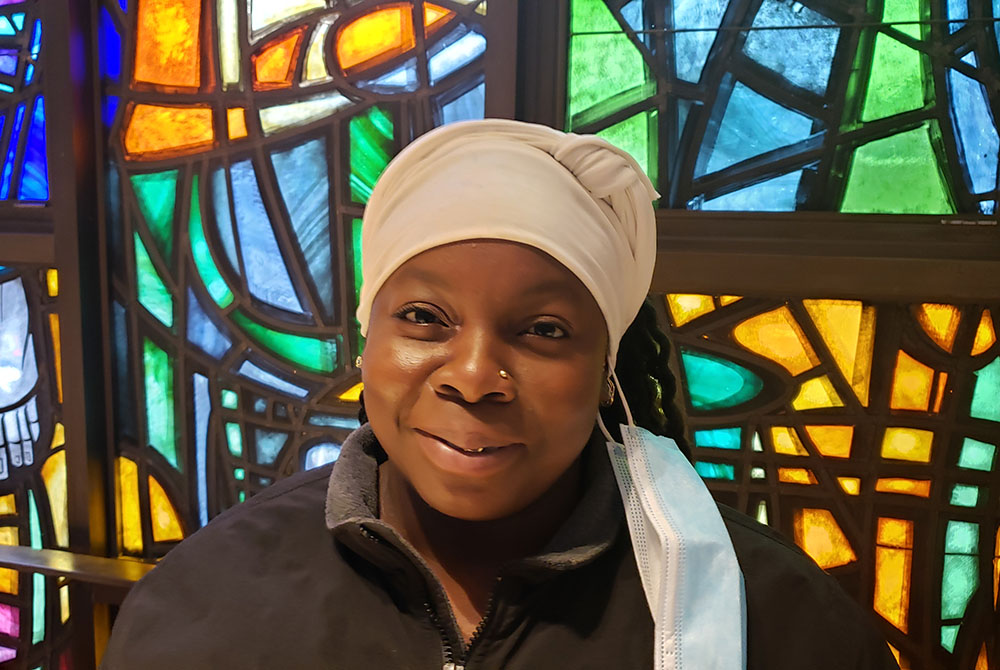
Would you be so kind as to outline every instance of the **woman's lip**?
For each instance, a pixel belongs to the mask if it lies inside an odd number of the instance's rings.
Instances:
[[[480,477],[493,475],[507,467],[521,455],[523,450],[516,448],[524,444],[514,443],[495,448],[485,448],[482,452],[470,451],[457,447],[452,443],[426,431],[416,430],[417,441],[425,457],[439,470],[461,477]]]
[[[495,450],[517,446],[523,446],[523,443],[517,442],[509,442],[505,443],[499,440],[494,441],[486,439],[480,436],[470,436],[465,438],[460,441],[453,441],[445,438],[437,434],[419,429],[415,429],[417,433],[433,439],[439,440],[452,448],[467,454],[473,454],[481,453],[486,450]]]

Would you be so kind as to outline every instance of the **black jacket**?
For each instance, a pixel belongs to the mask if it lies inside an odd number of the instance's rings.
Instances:
[[[588,486],[579,504],[542,554],[508,566],[499,580],[488,615],[470,648],[466,650],[439,583],[403,539],[377,519],[377,444],[367,425],[350,436],[331,474],[330,466],[286,479],[222,515],[178,546],[132,590],[119,615],[102,666],[106,670],[334,669],[339,670],[451,670],[652,669],[653,626],[638,575],[613,474],[601,443],[590,444],[584,454]],[[748,612],[748,670],[889,670],[897,665],[864,612],[804,554],[773,531],[724,506],[722,512],[745,577]]]

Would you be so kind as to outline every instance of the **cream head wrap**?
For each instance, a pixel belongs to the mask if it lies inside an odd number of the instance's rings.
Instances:
[[[648,292],[655,260],[655,220],[651,202],[659,196],[632,156],[596,136],[567,134],[544,126],[506,120],[457,122],[431,131],[405,148],[388,166],[374,189],[364,215],[362,234],[362,285],[357,316],[365,336],[374,297],[391,274],[410,258],[440,245],[471,239],[497,239],[523,243],[545,252],[573,272],[593,295],[608,324],[610,362],[615,362],[620,338],[634,318]]]

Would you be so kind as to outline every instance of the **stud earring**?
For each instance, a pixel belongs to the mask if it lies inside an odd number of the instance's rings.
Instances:
[[[610,376],[606,377],[607,393],[607,398],[601,400],[601,405],[607,407],[611,406],[614,402],[615,392],[615,387]]]
[[[355,360],[355,367],[357,368],[361,368],[363,363],[363,357],[360,355],[358,355]]]

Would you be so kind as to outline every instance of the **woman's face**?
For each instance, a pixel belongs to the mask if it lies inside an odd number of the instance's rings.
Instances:
[[[522,510],[546,492],[576,460],[592,433],[603,384],[607,337],[603,316],[591,294],[570,271],[542,251],[509,241],[475,240],[433,248],[407,261],[383,285],[373,302],[362,372],[366,410],[373,430],[389,458],[426,503],[444,515],[467,520],[495,520]]]

